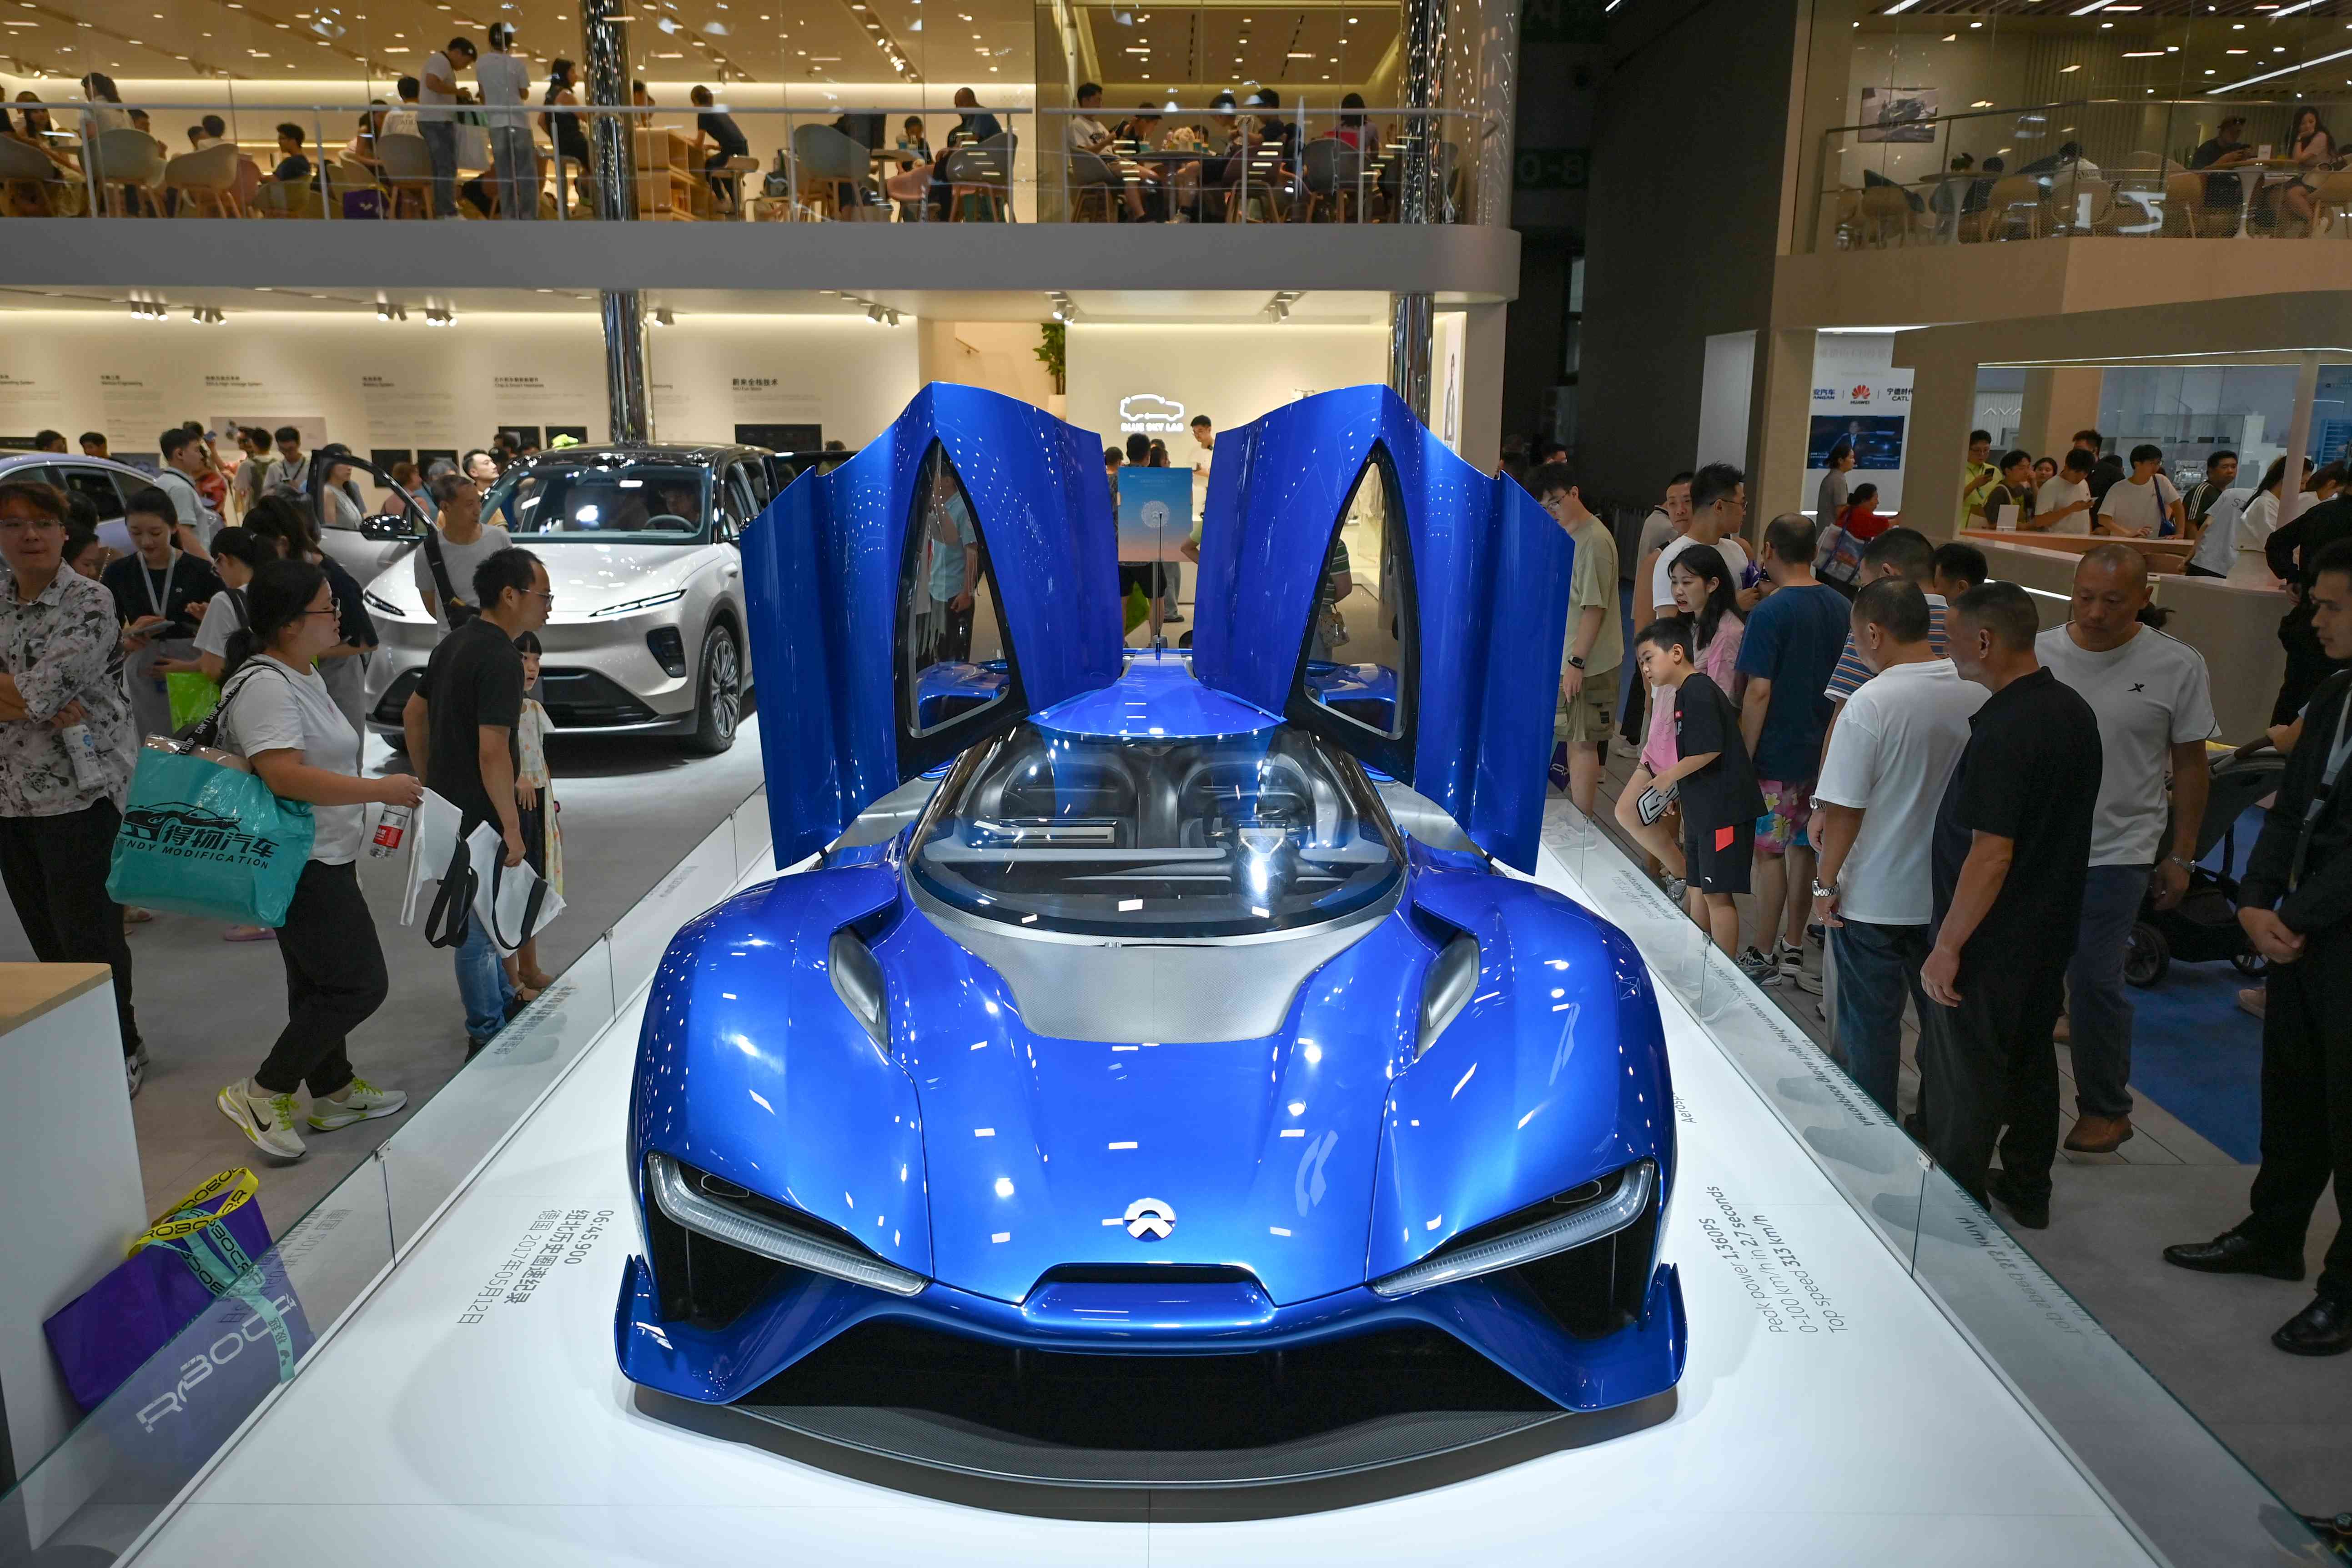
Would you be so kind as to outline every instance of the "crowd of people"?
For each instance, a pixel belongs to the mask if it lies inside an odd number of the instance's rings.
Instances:
[[[113,900],[107,881],[142,749],[157,736],[236,758],[281,800],[308,805],[313,841],[280,923],[225,925],[225,941],[275,941],[286,974],[287,1020],[264,1061],[216,1097],[219,1109],[264,1154],[285,1162],[306,1152],[301,1136],[398,1112],[406,1097],[360,1077],[348,1053],[349,1036],[385,1003],[388,968],[358,873],[372,805],[414,812],[429,785],[460,812],[463,832],[495,824],[506,865],[528,864],[560,891],[562,856],[547,757],[548,716],[532,698],[540,628],[554,600],[544,566],[481,519],[481,496],[526,449],[509,437],[394,481],[432,500],[437,521],[416,553],[420,586],[446,634],[405,715],[406,768],[373,773],[365,762],[364,667],[378,640],[361,584],[322,546],[320,516],[363,502],[338,447],[314,457],[298,428],[235,428],[232,447],[193,422],[163,432],[157,482],[129,495],[122,521],[129,550],[109,547],[86,498],[30,479],[0,480],[0,554],[8,592],[0,600],[0,878],[38,960],[104,963],[111,967],[130,1094],[140,1092],[152,1058],[133,1005],[131,931],[159,917]],[[469,1050],[480,1048],[547,984],[533,942],[502,954],[473,920],[455,954]],[[79,439],[86,455],[106,456],[107,437],[93,430]],[[63,435],[44,430],[36,444],[63,451]]]
[[[2191,885],[2217,727],[2204,657],[2164,630],[2141,540],[2238,520],[2248,506],[2226,451],[2183,496],[2152,447],[2104,465],[2090,431],[2045,480],[2021,451],[1991,464],[1982,434],[1971,455],[1966,521],[2010,527],[2036,511],[2119,536],[2084,550],[2065,623],[2046,628],[2025,590],[1989,577],[1983,551],[1896,524],[1853,531],[1845,462],[1833,462],[1814,518],[1787,512],[1765,525],[1754,563],[1742,542],[1746,476],[1722,463],[1675,476],[1645,522],[1632,573],[1633,646],[1616,641],[1616,547],[1561,461],[1533,468],[1525,484],[1578,543],[1556,729],[1555,781],[1588,817],[1611,730],[1640,748],[1612,815],[1700,930],[1760,986],[1831,994],[1832,1051],[1884,1113],[1902,1122],[1960,1185],[2028,1229],[2047,1226],[2057,1153],[2111,1154],[2131,1137],[2133,1008],[2123,979],[2131,931],[2144,906],[2175,908]],[[2264,1015],[2263,1163],[2246,1222],[2217,1240],[2167,1249],[2178,1267],[2303,1279],[2303,1234],[2331,1174],[2352,1174],[2352,1131],[2336,1110],[2352,1068],[2346,958],[2352,957],[2352,808],[2334,785],[2352,748],[2352,497],[2316,507],[2262,542],[2296,599],[2288,647],[2307,646],[2270,738],[2290,763],[2242,885],[2242,927],[2270,966]],[[2352,1226],[2330,1250],[2315,1300],[2273,1336],[2280,1349],[2310,1355],[2352,1351]],[[1897,1107],[1906,1004],[1917,1018],[1917,1097],[1907,1115]],[[1854,532],[1851,582],[1822,577],[1838,531]],[[2075,1117],[2063,1135],[2058,1044],[2071,1051]],[[1621,715],[1613,701],[1623,658],[1638,670]],[[1740,895],[1753,895],[1755,939],[1742,946]]]

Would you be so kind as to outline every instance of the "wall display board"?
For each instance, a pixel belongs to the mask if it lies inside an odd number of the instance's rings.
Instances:
[[[1901,507],[1905,441],[1914,372],[1891,365],[1893,336],[1885,333],[1821,334],[1816,340],[1803,509],[1810,511],[1826,468],[1828,451],[1842,437],[1854,446],[1858,463],[1847,475],[1850,487],[1868,482],[1878,486],[1877,510],[1893,514]]]
[[[1119,561],[1144,562],[1181,559],[1181,546],[1190,539],[1192,528],[1192,475],[1188,468],[1125,467],[1117,475],[1117,519]]]

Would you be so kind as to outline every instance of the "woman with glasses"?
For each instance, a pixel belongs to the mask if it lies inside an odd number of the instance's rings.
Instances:
[[[355,1074],[349,1060],[346,1037],[381,1006],[389,987],[383,952],[356,872],[369,803],[415,808],[424,788],[414,774],[365,777],[360,767],[361,742],[314,668],[317,658],[341,640],[336,608],[325,574],[310,561],[269,561],[255,573],[245,595],[248,624],[230,638],[219,728],[221,744],[248,759],[255,773],[278,797],[313,807],[314,840],[278,937],[288,985],[288,1022],[268,1057],[249,1079],[226,1086],[215,1099],[220,1110],[264,1153],[283,1163],[300,1159],[307,1151],[295,1122],[321,1132],[395,1113],[405,1104],[404,1093],[377,1087]],[[307,1088],[310,1105],[302,1115],[296,1095]]]

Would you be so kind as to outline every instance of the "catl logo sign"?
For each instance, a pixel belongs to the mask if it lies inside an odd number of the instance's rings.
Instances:
[[[1118,404],[1119,429],[1122,433],[1167,436],[1181,434],[1186,429],[1184,405],[1180,402],[1153,394],[1136,394],[1123,397]]]

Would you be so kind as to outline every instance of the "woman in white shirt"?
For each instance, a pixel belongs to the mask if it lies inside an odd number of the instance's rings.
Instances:
[[[221,744],[247,758],[256,775],[278,797],[312,805],[315,838],[278,934],[278,948],[287,972],[289,1019],[268,1057],[250,1079],[228,1085],[215,1098],[219,1108],[264,1154],[290,1163],[308,1152],[295,1127],[298,1089],[307,1087],[310,1102],[305,1122],[318,1132],[398,1112],[405,1094],[373,1085],[353,1072],[345,1048],[348,1034],[374,1013],[388,994],[388,979],[380,943],[356,872],[369,802],[414,808],[421,803],[423,786],[412,773],[369,779],[359,773],[360,740],[313,668],[317,656],[339,643],[337,614],[326,575],[310,562],[270,561],[255,573],[246,593],[249,626],[231,637],[219,731]]]
[[[2225,574],[2229,582],[2268,587],[2277,586],[2277,579],[2269,568],[2264,550],[2267,540],[2279,525],[2281,499],[2286,459],[2284,454],[2271,462],[2257,492],[2240,515],[2233,533],[2234,552]]]
[[[331,467],[323,496],[327,527],[355,531],[366,512],[366,508],[350,464],[339,463]]]
[[[209,600],[193,642],[198,668],[217,684],[226,671],[231,637],[248,623],[243,595],[257,570],[279,557],[274,542],[241,527],[224,528],[215,538],[214,567],[225,588]]]

